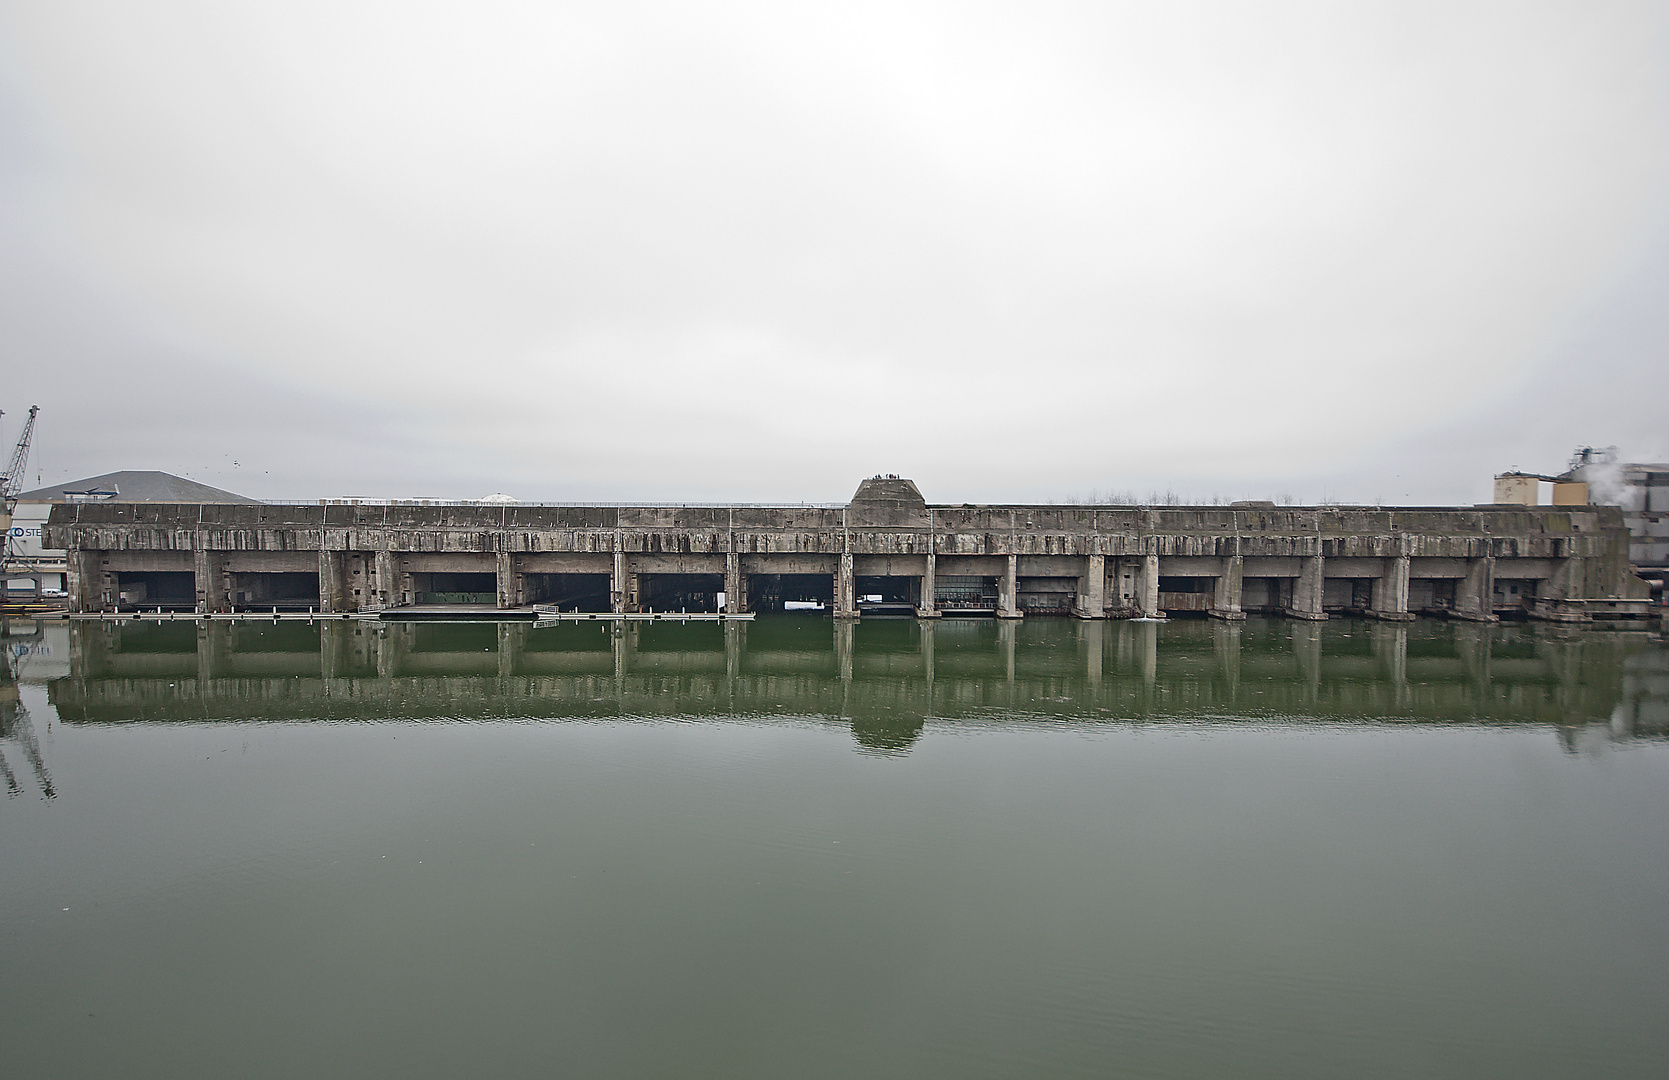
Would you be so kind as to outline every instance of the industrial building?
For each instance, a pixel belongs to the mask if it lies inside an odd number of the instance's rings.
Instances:
[[[147,470],[131,470],[103,474],[18,493],[12,513],[5,567],[5,586],[8,596],[37,596],[64,592],[68,557],[65,550],[43,545],[43,530],[53,505],[103,503],[253,504],[256,500],[164,472]]]
[[[281,609],[345,612],[406,608],[508,610],[544,604],[585,612],[772,610],[793,602],[821,602],[836,618],[911,613],[918,617],[1068,615],[1091,619],[1192,614],[1237,620],[1254,611],[1314,621],[1345,612],[1396,621],[1426,614],[1484,621],[1507,615],[1570,621],[1645,611],[1645,588],[1629,569],[1629,536],[1621,508],[1601,506],[1485,506],[1466,508],[1279,507],[1269,504],[1193,507],[928,504],[910,479],[877,477],[864,481],[848,504],[820,506],[620,506],[520,504],[313,504],[62,502],[51,508],[45,542],[65,550],[70,599],[76,611]]]

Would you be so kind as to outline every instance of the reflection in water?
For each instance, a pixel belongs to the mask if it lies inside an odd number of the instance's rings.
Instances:
[[[1669,735],[1664,651],[1661,634],[1425,621],[1405,625],[1339,619],[1324,624],[1273,620],[1148,622],[884,620],[836,623],[818,616],[785,614],[746,623],[577,623],[538,629],[524,623],[91,621],[52,625],[69,660],[49,680],[51,700],[64,721],[534,717],[665,715],[805,715],[845,719],[865,748],[898,753],[920,737],[925,721],[1048,718],[1150,720],[1177,718],[1394,719],[1603,726],[1609,738]]]

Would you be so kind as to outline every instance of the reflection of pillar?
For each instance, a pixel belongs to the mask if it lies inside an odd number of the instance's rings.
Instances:
[[[1468,560],[1466,576],[1457,589],[1454,613],[1457,617],[1475,621],[1493,622],[1496,618],[1493,611],[1493,582],[1494,560],[1491,556]]]
[[[1486,695],[1491,681],[1490,661],[1491,629],[1479,626],[1455,626],[1454,631],[1457,651],[1468,674],[1482,695]]]
[[[627,592],[625,558],[624,552],[616,551],[613,557],[610,588],[611,602],[611,611],[617,615],[626,612]]]
[[[1223,572],[1215,579],[1215,584],[1211,616],[1231,620],[1241,620],[1246,617],[1241,609],[1242,589],[1243,557],[1238,554],[1224,558]]]
[[[377,672],[379,679],[390,679],[398,675],[403,665],[401,661],[406,650],[408,626],[402,625],[392,625],[378,623],[375,641]]]
[[[214,677],[225,673],[231,648],[232,623],[202,620],[197,625],[197,662],[199,695],[206,695],[208,685]]]
[[[504,608],[520,606],[523,601],[517,586],[517,576],[515,570],[515,558],[512,552],[502,551],[496,554],[496,577],[497,607]]]
[[[1237,699],[1240,676],[1241,639],[1243,628],[1240,623],[1232,622],[1215,627],[1213,644],[1217,667],[1227,686],[1230,704]]]
[[[1323,607],[1325,574],[1323,557],[1320,553],[1300,559],[1300,573],[1295,583],[1292,603],[1288,613],[1295,618],[1316,621],[1325,620],[1327,616]]]
[[[724,589],[726,614],[736,614],[746,611],[745,600],[742,594],[742,585],[739,554],[734,551],[725,554]]]
[[[1145,555],[1143,560],[1138,589],[1140,611],[1143,616],[1151,618],[1164,618],[1159,606],[1159,557],[1157,553]]]
[[[376,591],[374,600],[394,607],[401,602],[398,561],[392,550],[376,550],[374,557],[374,569],[376,580]]]
[[[524,625],[510,622],[499,622],[498,627],[498,675],[502,679],[511,677],[515,672],[523,636],[528,628]]]
[[[1104,654],[1106,646],[1106,624],[1100,620],[1078,624],[1078,636],[1082,647],[1085,673],[1092,691],[1099,689],[1102,680]]]
[[[323,622],[319,624],[320,636],[320,670],[322,680],[327,684],[339,677],[347,665],[345,656],[347,640],[340,622]]]
[[[1381,577],[1372,581],[1371,614],[1377,618],[1398,621],[1406,621],[1414,617],[1408,610],[1410,560],[1407,555],[1386,559]]]
[[[998,618],[1013,619],[1022,617],[1017,605],[1017,570],[1018,554],[1007,554],[1005,571],[999,582],[999,604],[997,614]]]
[[[837,558],[837,565],[834,577],[834,598],[835,602],[833,616],[837,619],[855,618],[858,614],[856,604],[853,555],[849,553],[842,553]]]
[[[1298,624],[1291,628],[1294,655],[1301,675],[1306,683],[1305,700],[1313,703],[1319,688],[1321,665],[1321,628],[1313,625]]]
[[[1005,678],[1009,685],[1011,693],[1016,671],[1016,651],[1017,629],[1013,622],[998,624],[999,645],[1004,661]]]
[[[1105,555],[1093,554],[1086,557],[1084,575],[1080,582],[1078,609],[1075,613],[1081,618],[1098,619],[1105,617],[1106,605],[1105,589],[1106,585]]]
[[[924,675],[928,683],[930,692],[935,670],[935,625],[930,622],[919,624],[920,644]]]
[[[1406,677],[1408,629],[1403,626],[1377,627],[1373,636],[1374,650],[1387,679],[1392,685],[1395,704],[1399,708],[1406,707],[1408,692]]]
[[[725,622],[724,627],[725,668],[727,681],[733,681],[740,675],[740,663],[745,641],[746,624],[741,622]]]
[[[619,623],[614,626],[612,632],[613,655],[615,667],[616,694],[623,692],[623,682],[629,671],[629,654],[635,650],[638,627],[634,624]]]
[[[837,620],[833,625],[835,658],[839,678],[844,682],[849,682],[853,679],[854,643],[854,625],[851,621]]]
[[[935,601],[936,581],[936,553],[930,548],[925,555],[925,568],[921,583],[921,596],[917,612],[919,618],[934,618],[938,617]]]
[[[1151,690],[1155,686],[1157,669],[1157,643],[1158,625],[1149,621],[1136,627],[1138,634],[1137,643],[1144,686]]]

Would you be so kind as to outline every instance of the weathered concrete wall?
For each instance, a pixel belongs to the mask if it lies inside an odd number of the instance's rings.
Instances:
[[[868,481],[846,508],[75,504],[54,507],[44,543],[70,551],[72,601],[79,610],[102,610],[115,603],[110,574],[124,570],[189,570],[199,575],[198,604],[212,610],[223,602],[226,574],[310,569],[319,575],[319,606],[331,610],[410,602],[413,573],[466,572],[496,574],[500,606],[521,604],[526,573],[609,573],[615,610],[635,606],[642,574],[722,574],[732,607],[745,611],[750,576],[829,574],[837,615],[856,615],[855,577],[916,577],[922,616],[935,615],[935,580],[977,576],[995,581],[998,614],[1019,618],[1028,601],[1070,591],[1072,612],[1089,619],[1198,609],[1228,619],[1240,618],[1243,595],[1299,618],[1323,619],[1342,602],[1393,620],[1410,616],[1411,597],[1426,609],[1484,621],[1496,616],[1495,581],[1533,581],[1538,600],[1617,599],[1644,594],[1628,568],[1628,540],[1621,510],[1602,507],[1359,508],[1002,506],[929,506],[908,480]],[[1160,592],[1159,578],[1211,579],[1207,592]],[[1357,589],[1339,587],[1343,579],[1369,583]]]

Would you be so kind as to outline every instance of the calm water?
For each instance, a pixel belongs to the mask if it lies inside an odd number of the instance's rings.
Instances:
[[[0,747],[10,797],[0,802],[0,1062],[16,1077],[1635,1077],[1663,1075],[1669,1050],[1669,653],[1660,635],[1452,624],[1287,623],[878,622],[840,628],[817,616],[782,616],[743,627],[372,624],[12,623]]]

